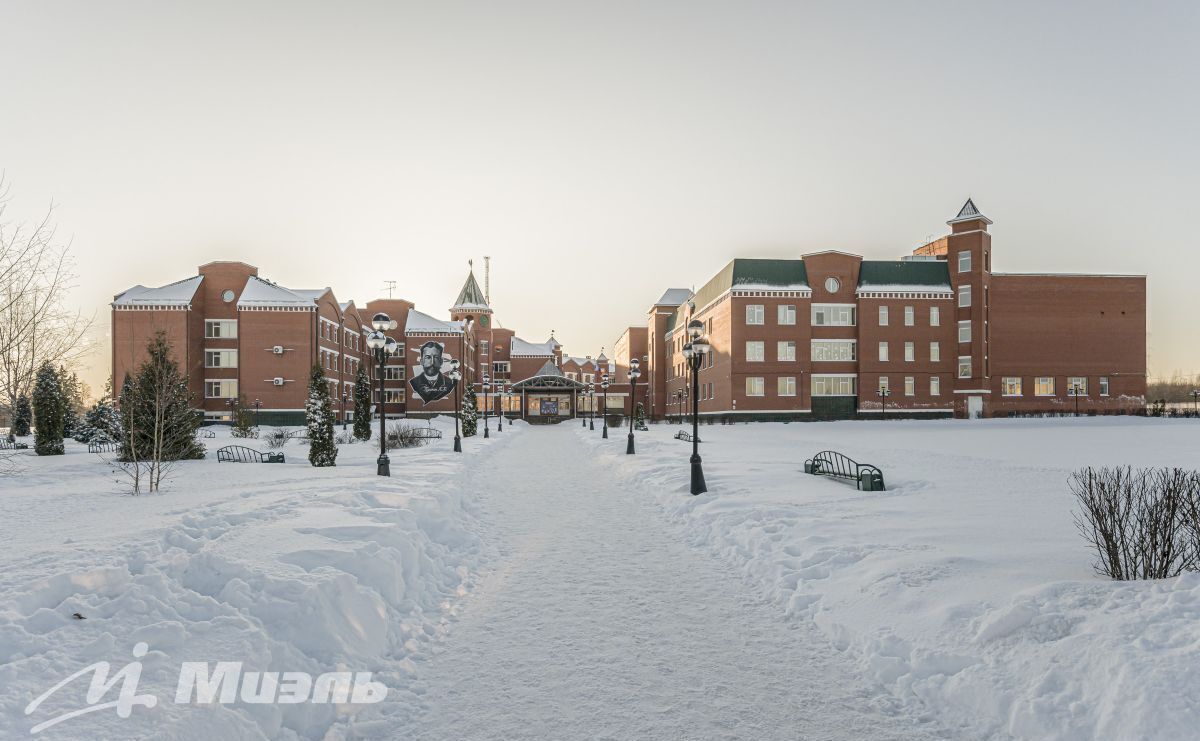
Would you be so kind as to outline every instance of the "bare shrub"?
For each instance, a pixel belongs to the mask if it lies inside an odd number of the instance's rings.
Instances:
[[[335,444],[353,444],[357,442],[357,438],[355,438],[352,431],[343,431],[335,435]]]
[[[275,427],[262,436],[261,438],[270,449],[280,449],[284,447],[290,438],[289,432],[286,428],[280,427]]]
[[[1176,468],[1142,469],[1104,467],[1083,469],[1072,474],[1068,483],[1081,508],[1075,512],[1075,522],[1079,531],[1097,551],[1096,571],[1117,580],[1172,578],[1185,570],[1195,570],[1200,563],[1200,474]]]
[[[410,424],[395,422],[390,425],[387,430],[386,441],[386,449],[409,448],[422,446],[428,442],[428,438],[420,437],[416,431],[423,428]]]

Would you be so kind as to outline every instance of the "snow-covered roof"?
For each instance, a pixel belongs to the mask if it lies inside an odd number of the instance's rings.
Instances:
[[[974,220],[981,220],[988,224],[994,223],[990,219],[983,215],[969,197],[954,219],[947,222],[947,224],[953,224],[958,222]]]
[[[190,304],[203,279],[203,275],[190,278],[155,288],[137,285],[114,297],[113,304],[126,306],[149,305],[186,305]]]
[[[567,362],[573,363],[581,367],[589,365],[595,366],[596,362],[594,359],[586,357],[578,357],[568,356],[563,359],[564,364],[569,363]]]
[[[314,306],[316,299],[325,292],[303,291],[292,290],[255,276],[250,276],[238,300],[238,307],[271,307]]]
[[[544,356],[548,357],[554,355],[554,350],[558,343],[552,341],[544,343],[532,343],[515,336],[511,339],[510,350],[510,355],[517,356],[533,356],[540,357]]]
[[[411,308],[408,312],[405,332],[451,334],[463,334],[462,323],[457,321],[448,321],[439,319]]]
[[[672,288],[666,290],[662,296],[656,303],[656,305],[679,306],[688,300],[692,294],[690,290],[685,288]]]
[[[953,290],[948,286],[923,285],[919,284],[869,284],[858,286],[857,293],[927,293],[951,295]]]

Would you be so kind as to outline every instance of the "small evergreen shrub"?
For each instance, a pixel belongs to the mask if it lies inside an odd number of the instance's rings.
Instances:
[[[64,418],[65,406],[59,374],[51,364],[47,362],[40,367],[36,375],[32,404],[35,424],[35,451],[37,455],[61,455],[65,453],[64,439]]]
[[[306,413],[309,447],[309,462],[315,467],[335,466],[338,451],[334,439],[334,416],[327,379],[320,365],[314,365],[311,373],[306,404]]]
[[[31,405],[28,397],[24,395],[19,396],[14,404],[13,415],[13,421],[11,431],[13,435],[20,437],[28,436],[31,432],[32,418],[33,418]]]
[[[372,435],[371,405],[372,391],[370,381],[366,371],[365,363],[359,363],[354,390],[354,411],[353,434],[359,440],[370,440]]]

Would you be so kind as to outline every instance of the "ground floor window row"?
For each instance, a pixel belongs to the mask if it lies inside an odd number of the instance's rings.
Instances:
[[[1032,395],[1036,397],[1050,397],[1058,395],[1059,387],[1054,376],[1034,376],[1032,380]],[[1089,386],[1089,376],[1066,376],[1065,384],[1061,387],[1065,395],[1070,397],[1090,395]],[[1001,379],[1001,392],[1003,397],[1019,397],[1029,395],[1026,391],[1023,377],[1006,376]],[[1110,379],[1106,376],[1099,376],[1096,387],[1099,396],[1110,396]]]
[[[812,397],[833,396],[857,396],[859,392],[859,384],[857,376],[849,374],[839,374],[825,375],[817,374],[809,377],[809,392]],[[797,378],[793,376],[779,376],[774,379],[775,395],[781,397],[797,396]],[[745,394],[749,397],[764,397],[768,386],[767,377],[746,377],[745,382]],[[902,376],[898,382],[904,396],[917,396],[919,382],[917,376]],[[933,374],[920,383],[927,383],[928,395],[933,396],[940,396],[942,392],[942,377]],[[892,393],[891,380],[889,376],[881,376],[876,389],[862,389],[867,394],[877,394],[881,391]]]

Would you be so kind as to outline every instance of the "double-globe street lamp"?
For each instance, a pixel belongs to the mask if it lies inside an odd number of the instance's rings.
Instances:
[[[378,368],[379,387],[380,453],[377,463],[377,475],[390,477],[390,461],[386,451],[385,408],[385,394],[384,383],[386,359],[398,351],[398,344],[394,338],[386,336],[385,331],[395,329],[398,324],[385,313],[377,313],[372,319],[372,327],[376,330],[367,336],[366,343],[369,349],[373,350]]]
[[[885,418],[886,414],[886,409],[887,399],[891,394],[890,387],[881,385],[877,392],[881,399],[881,420]]]
[[[452,359],[450,363],[451,370],[448,376],[455,384],[454,392],[455,410],[455,434],[453,446],[454,452],[462,452],[460,429],[460,414],[459,383],[462,377],[460,370],[460,361],[457,359]]]
[[[636,416],[636,383],[641,374],[640,369],[640,362],[638,358],[631,358],[630,363],[630,369],[628,374],[630,383],[630,411],[628,420],[629,428],[626,454],[635,454],[635,442],[634,431]]]
[[[587,427],[588,425],[589,430],[594,431],[595,405],[595,383],[589,383],[587,394],[589,407],[588,422]]]
[[[508,391],[508,387],[504,384],[503,380],[499,380],[496,385],[497,402],[499,407],[497,432],[502,432],[503,428],[505,399],[507,398]]]
[[[691,371],[692,381],[691,399],[692,403],[692,433],[693,451],[690,459],[691,473],[690,491],[694,496],[707,491],[702,468],[701,458],[698,451],[698,405],[699,391],[698,372],[705,355],[711,351],[711,347],[703,338],[704,324],[698,320],[691,320],[686,328],[690,341],[684,345],[683,352]]]
[[[489,376],[486,372],[482,375],[481,382],[481,388],[484,400],[483,407],[485,427],[484,439],[490,438],[488,421],[489,417],[489,393],[491,385]]]
[[[607,402],[607,390],[610,386],[609,375],[606,373],[601,376],[602,402],[602,426],[603,430],[602,437],[606,440],[608,437],[607,414],[608,405]]]

